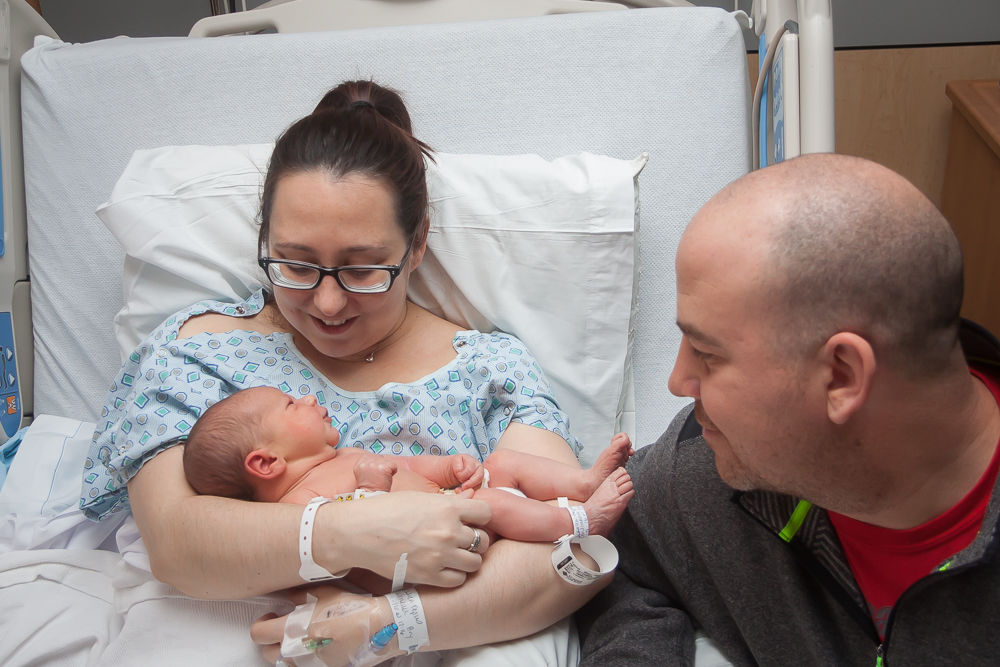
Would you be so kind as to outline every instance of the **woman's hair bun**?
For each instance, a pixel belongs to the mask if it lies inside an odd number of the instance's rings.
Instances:
[[[270,159],[261,194],[259,248],[262,257],[267,250],[271,216],[278,184],[285,175],[321,169],[339,178],[356,172],[379,181],[393,194],[397,222],[408,240],[414,240],[421,231],[425,233],[428,216],[428,197],[425,160],[432,160],[430,147],[412,136],[410,116],[399,94],[372,81],[349,81],[340,84],[325,95],[311,114],[295,122],[278,139]]]
[[[395,91],[370,81],[350,81],[342,83],[328,92],[317,105],[312,114],[318,114],[331,111],[345,111],[350,110],[365,112],[372,108],[390,122],[408,133],[412,133],[411,120],[401,96]]]

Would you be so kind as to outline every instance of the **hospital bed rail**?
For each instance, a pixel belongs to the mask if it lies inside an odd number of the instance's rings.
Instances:
[[[33,340],[28,263],[27,232],[21,121],[21,56],[32,47],[36,36],[41,35],[57,39],[56,33],[25,0],[0,0],[0,183],[0,223],[3,231],[0,237],[0,443],[4,442],[22,427],[30,423],[33,407]]]
[[[378,0],[272,0],[252,10],[205,18],[197,22],[189,33],[189,37],[210,37],[234,34],[256,33],[271,30],[281,33],[308,32],[508,18],[518,18],[581,12],[608,11],[626,9],[625,5],[587,0],[411,0],[403,2],[386,2]]]

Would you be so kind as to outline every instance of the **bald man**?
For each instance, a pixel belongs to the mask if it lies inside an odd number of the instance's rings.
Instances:
[[[693,665],[695,629],[703,629],[735,665],[900,665],[1000,665],[1000,596],[998,450],[1000,434],[1000,343],[984,329],[960,320],[963,278],[960,247],[946,220],[912,185],[886,168],[855,158],[824,155],[803,157],[753,173],[728,186],[700,210],[685,231],[677,251],[678,325],[684,336],[668,389],[693,400],[655,445],[640,450],[629,465],[637,494],[613,534],[622,559],[614,582],[577,616],[585,643],[583,666]]]

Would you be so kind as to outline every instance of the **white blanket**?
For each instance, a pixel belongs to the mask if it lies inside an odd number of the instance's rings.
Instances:
[[[106,551],[52,550],[19,551],[0,554],[0,663],[7,667],[54,665],[73,667],[173,667],[186,664],[249,666],[266,666],[260,651],[249,639],[249,626],[266,612],[288,613],[293,605],[279,596],[267,596],[235,601],[198,601],[155,579],[149,572],[128,562],[140,562],[133,541],[126,556]],[[574,667],[580,659],[576,631],[568,618],[552,627],[529,638],[484,647],[418,655],[395,660],[394,667]],[[127,534],[134,530],[134,522],[128,520],[119,532]]]
[[[119,633],[121,626],[120,616],[115,613],[110,571],[120,559],[119,554],[103,551],[37,550],[0,553],[0,664],[10,667],[45,665],[59,665],[67,667],[82,667],[98,664],[111,639]]]
[[[49,665],[99,667],[173,667],[184,664],[266,666],[259,648],[250,640],[249,629],[254,620],[271,611],[284,615],[294,607],[282,595],[266,596],[236,601],[207,601],[194,599],[152,577],[147,551],[132,516],[124,511],[99,523],[91,522],[77,509],[85,456],[95,426],[91,423],[43,415],[38,417],[26,434],[0,493],[0,665],[11,667]],[[394,667],[550,666],[575,667],[580,658],[576,631],[568,619],[532,637],[499,645],[399,658]]]

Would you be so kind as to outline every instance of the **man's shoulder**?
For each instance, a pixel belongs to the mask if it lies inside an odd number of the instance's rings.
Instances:
[[[702,437],[701,427],[694,417],[693,403],[682,409],[674,418],[666,430],[653,444],[639,448],[628,464],[629,473],[635,478],[654,476],[661,478],[675,474],[678,467],[685,469],[693,465],[697,468],[703,468],[706,461],[711,462],[710,471],[714,472],[714,456]]]
[[[719,510],[727,511],[735,507],[730,501],[734,492],[719,477],[715,464],[714,454],[701,436],[701,427],[694,418],[693,403],[680,411],[666,430],[654,444],[640,448],[626,466],[636,488],[636,497],[630,504],[630,510],[639,522],[646,514],[683,513],[694,506],[699,506],[699,512],[704,511],[708,505],[717,505]]]

